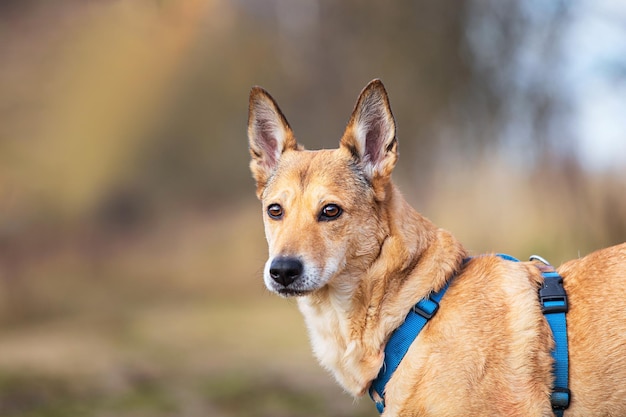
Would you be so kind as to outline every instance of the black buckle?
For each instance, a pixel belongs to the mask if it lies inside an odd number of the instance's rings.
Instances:
[[[570,390],[566,388],[555,387],[552,391],[551,396],[551,404],[553,409],[558,410],[564,410],[568,408],[570,404],[570,400],[571,394]]]
[[[439,304],[435,301],[429,298],[425,298],[418,302],[413,308],[413,312],[428,320],[432,318],[435,315],[439,308]]]
[[[563,280],[561,276],[556,273],[551,273],[550,276],[545,276],[548,274],[544,274],[544,281],[543,285],[539,291],[539,296],[542,308],[542,312],[545,314],[556,313],[566,313],[568,310],[568,302],[566,293],[563,287]]]

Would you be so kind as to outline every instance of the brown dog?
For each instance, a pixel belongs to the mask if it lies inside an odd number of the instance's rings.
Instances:
[[[255,86],[250,93],[248,131],[252,171],[264,210],[264,224],[270,251],[263,278],[268,289],[283,296],[296,296],[309,331],[313,350],[320,363],[334,374],[339,383],[356,397],[364,394],[382,367],[386,342],[416,302],[442,287],[454,277],[437,314],[416,338],[385,389],[385,416],[552,416],[550,397],[553,382],[551,350],[555,342],[537,299],[543,277],[534,263],[512,262],[493,256],[476,257],[464,264],[465,248],[448,232],[438,228],[411,208],[390,180],[398,155],[394,121],[384,86],[376,79],[362,91],[337,150],[305,151],[296,141],[286,119],[269,93]],[[564,280],[570,307],[567,317],[569,345],[569,377],[572,400],[565,416],[626,416],[626,243],[566,263],[557,270]]]

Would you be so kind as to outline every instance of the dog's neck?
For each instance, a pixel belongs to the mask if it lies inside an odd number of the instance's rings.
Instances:
[[[459,268],[466,251],[449,233],[437,227],[414,210],[404,199],[394,185],[390,185],[386,198],[387,213],[381,213],[388,233],[380,243],[380,252],[365,271],[352,271],[347,267],[327,286],[310,295],[299,298],[299,306],[304,316],[309,332],[314,353],[322,365],[331,371],[342,386],[355,396],[363,395],[382,366],[385,343],[389,336],[403,321],[407,313],[415,303],[433,291],[438,291]],[[331,283],[340,281],[341,285]]]

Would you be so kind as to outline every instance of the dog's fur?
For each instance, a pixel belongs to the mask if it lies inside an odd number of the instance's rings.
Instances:
[[[385,342],[417,301],[440,288],[454,276],[437,314],[422,330],[386,387],[384,416],[553,416],[549,399],[553,380],[551,353],[553,342],[551,331],[540,309],[537,293],[543,279],[537,267],[528,262],[513,263],[494,256],[478,256],[463,266],[466,250],[450,233],[435,226],[408,205],[390,179],[398,155],[394,121],[384,86],[376,79],[362,91],[337,150],[305,151],[298,143],[277,104],[265,90],[255,86],[250,93],[248,132],[252,171],[263,206],[265,230],[269,246],[269,258],[264,271],[265,286],[282,296],[295,296],[307,324],[314,353],[321,364],[332,372],[341,385],[356,397],[364,394],[382,366]],[[568,328],[572,403],[565,416],[626,416],[626,243],[566,263],[558,269],[569,297]]]

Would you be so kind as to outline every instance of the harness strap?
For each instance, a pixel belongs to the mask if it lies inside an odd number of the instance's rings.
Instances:
[[[554,361],[554,384],[551,396],[552,409],[557,417],[563,417],[563,411],[569,407],[571,395],[568,385],[568,345],[566,315],[568,308],[567,296],[563,286],[563,279],[550,264],[541,258],[534,256],[530,260],[540,260],[544,265],[537,265],[542,273],[544,280],[542,287],[539,291],[539,295],[542,311],[552,331],[555,344],[552,354]]]
[[[369,390],[370,396],[375,403],[379,413],[383,412],[385,407],[384,398],[384,393],[385,387],[402,360],[411,345],[428,321],[435,315],[438,310],[440,301],[449,286],[449,281],[440,291],[432,294],[428,297],[421,300],[411,309],[402,325],[393,332],[385,347],[385,355],[383,365],[377,377],[372,383]]]
[[[539,256],[533,255],[529,260],[542,262],[536,264],[543,276],[544,282],[539,292],[539,298],[543,313],[552,331],[555,343],[555,349],[551,352],[554,359],[554,384],[551,395],[551,404],[556,417],[563,417],[563,411],[569,407],[571,394],[568,388],[568,346],[566,322],[566,314],[568,310],[567,298],[563,285],[563,279],[549,263]],[[449,286],[449,281],[441,290],[419,301],[408,314],[404,322],[391,335],[385,347],[385,356],[383,364],[377,377],[372,383],[369,390],[369,395],[375,403],[378,412],[382,414],[385,408],[384,395],[385,387],[407,352],[413,342],[427,323],[436,313],[439,307],[439,303]],[[497,254],[500,258],[514,262],[519,262],[516,258],[503,254]]]

